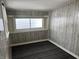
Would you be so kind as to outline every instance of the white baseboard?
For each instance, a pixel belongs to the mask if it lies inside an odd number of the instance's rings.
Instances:
[[[60,48],[71,55],[78,59],[79,59],[79,56],[69,51],[63,47],[56,43],[51,40],[47,40],[50,42],[54,44],[58,47]]]
[[[22,45],[27,44],[35,43],[44,41],[48,41],[48,39],[40,39],[42,40],[38,40],[27,42],[19,43],[15,44],[11,44],[10,47]]]

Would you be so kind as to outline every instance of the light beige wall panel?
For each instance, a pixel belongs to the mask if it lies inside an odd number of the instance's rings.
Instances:
[[[39,30],[41,31],[37,31],[25,32],[14,33],[10,33],[10,34],[9,41],[10,39],[10,44],[14,44],[27,42],[33,41],[37,40],[48,39],[48,30]]]
[[[4,5],[2,5],[0,0],[0,20],[2,20],[2,22],[0,23],[1,28],[0,28],[0,59],[9,59],[9,46],[8,43],[9,41],[8,41],[8,35],[9,35],[9,32],[8,32],[8,27],[7,27],[7,15],[6,15],[6,9]],[[1,23],[4,24],[1,26]],[[2,28],[3,28],[3,29]],[[2,30],[1,29],[2,29]]]
[[[57,9],[52,12],[52,16],[50,22],[50,35],[51,35],[50,39],[58,44],[62,46],[68,50],[78,55],[79,55],[79,1],[75,2],[74,2],[71,4],[66,6],[59,9]]]

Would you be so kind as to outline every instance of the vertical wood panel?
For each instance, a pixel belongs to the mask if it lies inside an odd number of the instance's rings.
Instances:
[[[6,9],[4,5],[2,5],[1,1],[3,0],[0,0],[0,20],[1,20],[3,25],[2,25],[1,29],[3,26],[3,28],[4,29],[0,30],[0,59],[9,59],[9,51],[8,38],[9,33],[8,30],[7,20]],[[0,26],[1,26],[1,25],[0,24]]]
[[[52,12],[52,16],[50,22],[50,32],[51,38],[50,36],[51,40],[52,40],[58,44],[62,46],[68,50],[78,55],[79,55],[79,1],[75,2],[74,2],[71,4],[66,6],[59,9],[56,9],[56,10]]]
[[[37,31],[25,32],[14,33],[10,33],[10,38],[9,39],[12,45],[13,44],[20,43],[32,41],[44,39],[48,39],[48,30],[40,30],[42,31]]]

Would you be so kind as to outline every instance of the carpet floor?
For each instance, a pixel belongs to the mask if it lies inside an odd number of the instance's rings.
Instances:
[[[75,58],[61,49],[56,46],[48,41],[44,41],[44,42],[35,43],[24,45],[13,47],[12,48],[12,59],[77,59]]]

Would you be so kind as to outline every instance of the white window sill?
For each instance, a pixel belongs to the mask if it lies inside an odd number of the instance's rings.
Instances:
[[[18,29],[13,32],[9,32],[12,33],[17,33],[26,32],[37,31],[48,30],[47,28],[43,28],[37,29],[39,28],[35,29],[37,28],[33,29]]]

